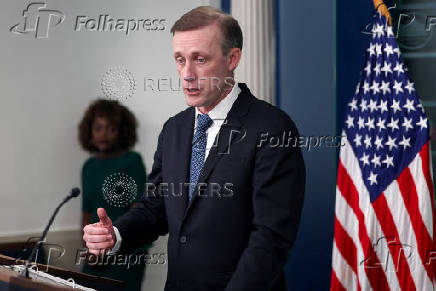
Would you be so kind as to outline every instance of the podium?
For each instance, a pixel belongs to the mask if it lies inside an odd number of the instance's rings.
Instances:
[[[73,279],[75,283],[85,287],[100,290],[118,291],[123,290],[125,283],[121,281],[100,277],[93,276],[81,273],[65,270],[57,267],[40,264],[37,264],[38,268],[48,274],[65,280]],[[36,290],[59,291],[71,290],[72,288],[53,283],[44,282],[34,279],[20,278],[16,272],[6,267],[0,267],[0,291],[7,290],[21,291],[28,290]],[[25,261],[6,256],[0,254],[0,266],[24,265]]]

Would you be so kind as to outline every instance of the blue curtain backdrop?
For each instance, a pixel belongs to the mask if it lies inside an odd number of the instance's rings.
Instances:
[[[335,58],[336,35],[335,20],[335,1],[298,1],[276,0],[276,25],[278,29],[277,89],[278,105],[289,114],[296,124],[303,136],[317,136],[336,135]],[[333,234],[337,149],[322,146],[310,151],[303,149],[307,174],[306,193],[301,223],[298,237],[286,266],[286,274],[288,285],[288,290],[329,290],[332,242]]]
[[[362,68],[364,55],[365,51],[368,46],[371,36],[360,32],[361,28],[373,21],[374,7],[372,0],[358,1],[353,1],[337,0],[337,111],[337,131],[341,132],[343,125],[344,117],[348,101],[354,93],[359,79],[359,75]]]

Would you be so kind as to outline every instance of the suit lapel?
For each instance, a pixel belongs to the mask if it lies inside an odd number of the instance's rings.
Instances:
[[[182,116],[180,121],[181,125],[180,131],[178,131],[178,136],[174,139],[178,144],[172,145],[180,149],[175,157],[174,164],[178,166],[173,169],[177,171],[177,177],[176,181],[183,184],[181,188],[182,190],[182,199],[179,198],[174,200],[180,201],[180,207],[182,215],[187,207],[187,203],[189,200],[188,196],[189,188],[185,183],[190,181],[189,180],[190,162],[192,146],[192,142],[194,126],[195,110],[192,106],[186,111],[186,115]],[[178,187],[178,184],[173,187]]]
[[[230,153],[230,147],[232,143],[240,137],[241,132],[241,122],[237,119],[226,119],[215,139],[214,146],[210,150],[209,154],[205,162],[203,169],[199,178],[198,183],[204,183],[209,176],[211,172],[214,168],[216,164],[222,156]]]

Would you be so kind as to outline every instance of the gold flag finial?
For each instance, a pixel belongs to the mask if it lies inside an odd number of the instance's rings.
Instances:
[[[388,9],[386,5],[383,1],[384,0],[373,0],[374,6],[376,10],[386,17],[387,20],[390,26],[391,25],[392,27],[392,19]]]

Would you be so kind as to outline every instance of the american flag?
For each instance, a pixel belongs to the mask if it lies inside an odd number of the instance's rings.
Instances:
[[[435,277],[436,249],[434,245],[435,228],[434,221],[434,199],[431,164],[429,153],[429,129],[427,118],[404,64],[391,26],[387,25],[385,16],[378,14],[373,26],[370,45],[365,54],[364,68],[354,95],[349,103],[343,131],[344,145],[341,149],[338,167],[335,214],[335,228],[332,257],[331,290],[434,290]]]

